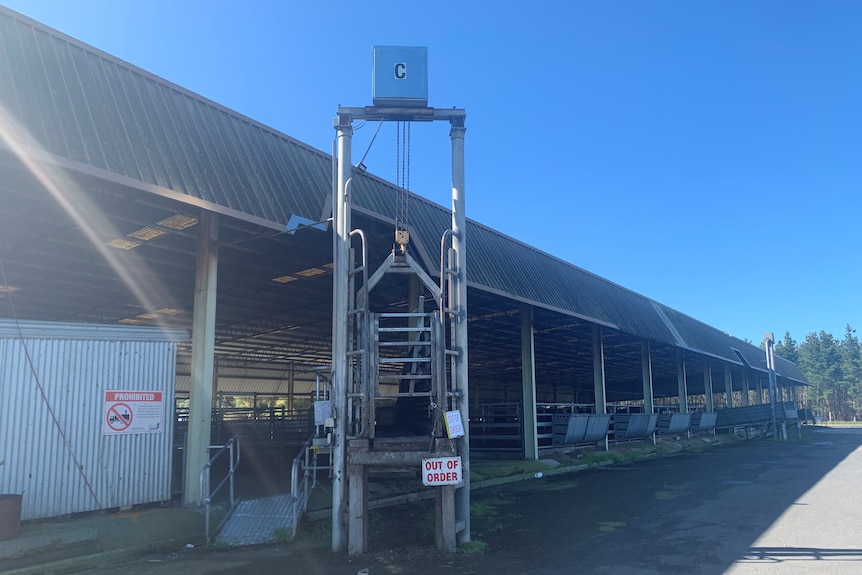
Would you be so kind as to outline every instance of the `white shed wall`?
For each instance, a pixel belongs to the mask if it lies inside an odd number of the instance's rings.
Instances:
[[[0,338],[0,493],[23,493],[22,519],[27,520],[167,500],[171,499],[171,458],[173,423],[173,401],[176,365],[176,343],[172,341],[153,341],[152,332],[146,333],[148,341],[132,341],[47,339],[40,333],[30,339],[25,328],[22,338]],[[130,435],[103,435],[106,390],[163,391],[162,432]],[[101,326],[97,338],[106,338],[105,326]],[[132,336],[127,327],[115,335]]]

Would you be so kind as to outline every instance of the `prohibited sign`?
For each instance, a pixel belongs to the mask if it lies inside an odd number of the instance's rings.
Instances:
[[[161,433],[164,408],[163,395],[162,391],[128,391],[110,390],[105,392],[103,435],[127,435],[145,433]]]
[[[113,430],[117,432],[123,432],[131,426],[133,415],[130,407],[123,403],[115,403],[109,407],[107,414],[107,425]]]

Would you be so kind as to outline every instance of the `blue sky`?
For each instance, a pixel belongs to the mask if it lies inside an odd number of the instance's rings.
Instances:
[[[862,203],[862,1],[733,1],[453,2],[367,1],[363,2],[151,0],[133,3],[110,0],[0,0],[11,8],[323,150],[330,151],[335,107],[371,104],[371,49],[374,44],[429,47],[429,106],[467,108],[467,216],[734,335],[759,342],[766,330],[803,339],[807,332],[825,330],[840,337],[846,323],[862,329],[859,300]],[[441,124],[413,128],[411,190],[447,206],[450,202],[448,126]],[[395,178],[395,126],[385,125],[367,157],[368,170],[391,181]],[[376,126],[367,125],[355,133],[353,154],[358,161],[368,146]]]

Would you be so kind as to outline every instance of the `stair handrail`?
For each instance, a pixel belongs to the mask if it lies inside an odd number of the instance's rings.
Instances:
[[[315,456],[315,463],[312,465],[309,459],[313,444],[314,434],[310,439],[304,443],[298,454],[293,460],[291,468],[291,505],[293,508],[292,516],[294,523],[289,526],[291,534],[291,539],[296,536],[296,528],[301,517],[306,512],[310,491],[316,483],[316,475],[314,484],[309,487],[309,469],[313,469],[316,474],[316,453]],[[300,468],[303,474],[301,488],[299,478]]]
[[[211,543],[212,534],[218,530],[236,506],[235,489],[235,473],[241,457],[240,443],[238,436],[234,435],[223,445],[209,445],[208,450],[219,449],[216,453],[210,457],[209,461],[205,464],[200,473],[200,493],[205,496],[203,501],[205,508],[205,539],[207,544]],[[210,513],[212,500],[229,480],[230,508],[216,528],[211,533],[210,528]],[[211,470],[213,463],[219,459],[224,453],[228,453],[229,459],[229,471],[221,480],[215,488],[210,491],[211,479]]]
[[[292,462],[291,471],[291,495],[293,500],[297,501],[300,495],[299,472],[302,467],[303,474],[302,491],[307,501],[308,492],[309,490],[308,483],[308,476],[307,469],[309,466],[307,461],[309,450],[312,444],[312,439],[305,442],[297,455]]]

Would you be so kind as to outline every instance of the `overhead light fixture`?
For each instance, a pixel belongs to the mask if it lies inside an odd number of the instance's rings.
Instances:
[[[18,292],[22,288],[0,284],[0,298],[4,298],[6,294],[10,294]]]
[[[137,239],[143,241],[149,241],[153,239],[157,238],[166,234],[165,231],[150,227],[145,227],[126,235],[129,237]]]
[[[177,214],[162,220],[155,224],[159,226],[176,230],[182,230],[193,226],[197,224],[197,218],[191,217],[181,214]]]
[[[275,282],[285,284],[296,280],[299,279],[295,277],[290,275],[284,275],[271,279]]]
[[[124,250],[130,250],[137,247],[141,245],[141,242],[127,239],[123,238],[118,238],[110,241],[105,244],[106,246]]]
[[[285,227],[285,231],[292,236],[298,229],[309,228],[316,229],[322,231],[326,231],[326,221],[320,222],[299,216],[295,214],[291,214]]]
[[[183,313],[183,310],[174,308],[162,308],[155,311],[155,313],[163,314],[161,315],[171,316],[181,314]]]
[[[327,270],[319,268],[314,267],[294,273],[294,274],[304,278],[309,278],[321,275],[327,273]]]

